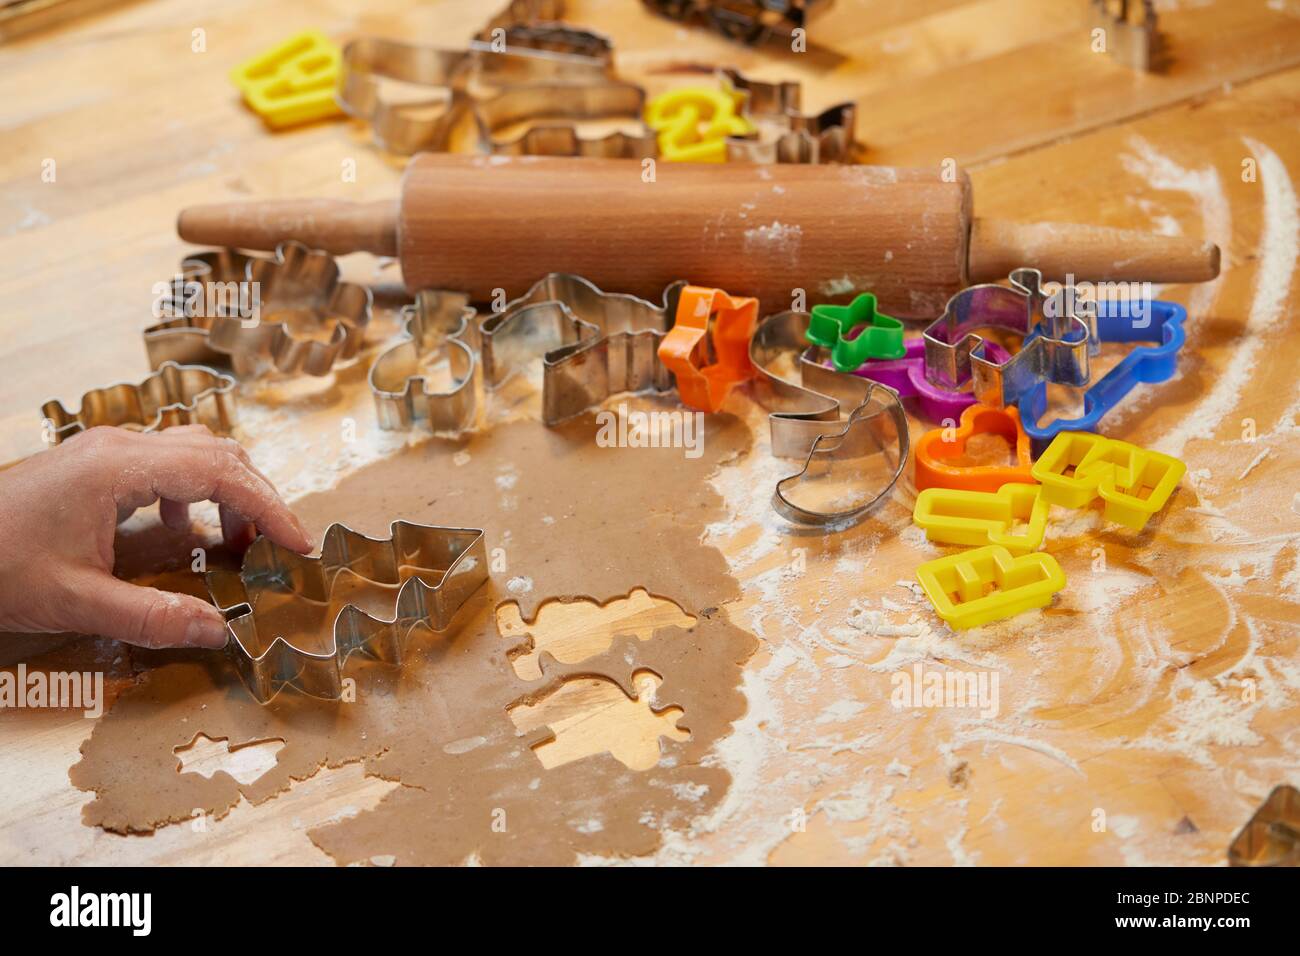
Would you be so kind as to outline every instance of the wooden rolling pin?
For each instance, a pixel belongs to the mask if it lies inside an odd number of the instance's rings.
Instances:
[[[361,204],[322,199],[202,205],[185,209],[177,220],[180,237],[194,243],[267,250],[290,238],[338,255],[360,251],[399,258],[408,289],[446,288],[468,292],[476,301],[490,301],[498,287],[513,299],[548,271],[577,273],[609,291],[630,292],[656,302],[667,284],[680,279],[759,297],[766,312],[790,307],[796,290],[805,290],[807,303],[848,300],[855,292],[874,291],[887,314],[926,319],[940,314],[948,297],[970,282],[1002,280],[1013,267],[1034,266],[1053,280],[1198,282],[1218,275],[1220,250],[1211,242],[1092,226],[971,220],[972,184],[964,173],[946,182],[936,169],[857,166],[657,164],[655,182],[644,182],[638,161],[427,154],[412,159],[402,180],[400,200]]]

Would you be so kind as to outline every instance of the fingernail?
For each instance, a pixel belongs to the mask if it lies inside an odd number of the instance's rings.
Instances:
[[[228,630],[225,622],[214,608],[212,613],[195,617],[188,624],[186,636],[186,643],[191,646],[219,649],[226,645],[228,636]]]

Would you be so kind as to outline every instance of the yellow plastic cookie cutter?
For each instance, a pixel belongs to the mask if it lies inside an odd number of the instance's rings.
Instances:
[[[954,629],[967,629],[1010,617],[1031,609],[1048,605],[1054,594],[1066,586],[1065,575],[1054,558],[1041,552],[1015,556],[1006,548],[999,545],[989,545],[926,562],[917,568],[917,579],[940,617]]]
[[[1164,507],[1186,471],[1186,464],[1171,456],[1141,448],[1133,444],[1083,432],[1061,432],[1032,467],[1031,475],[1042,484],[1042,495],[1049,503],[1077,509],[1085,507],[1099,496],[1104,500],[1104,519],[1137,530],[1143,529],[1150,517]]]
[[[335,95],[341,64],[341,49],[318,30],[308,30],[295,35],[232,70],[230,78],[241,92],[246,103],[269,127],[276,129],[340,115]]]
[[[929,541],[969,546],[999,545],[1016,555],[1029,553],[1038,549],[1043,541],[1050,505],[1040,494],[1040,486],[1036,484],[1008,483],[995,492],[970,491],[941,488],[924,489],[918,496],[914,510],[914,522],[925,530]],[[1017,521],[1024,524],[1016,533]]]
[[[650,100],[644,112],[646,124],[657,133],[660,156],[668,162],[724,162],[726,158],[726,141],[728,137],[752,135],[756,128],[742,113],[748,95],[740,90],[703,87],[683,87],[666,92]]]

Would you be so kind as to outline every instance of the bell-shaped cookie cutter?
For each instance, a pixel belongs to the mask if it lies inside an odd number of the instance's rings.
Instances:
[[[48,437],[50,444],[57,444],[77,433],[100,425],[126,427],[145,432],[152,432],[179,425],[204,424],[216,434],[229,435],[236,424],[235,379],[208,367],[163,362],[154,373],[138,383],[118,383],[84,393],[77,413],[68,412],[59,400],[50,400],[43,404],[41,411],[49,426]]]
[[[366,286],[340,281],[337,262],[331,255],[294,241],[281,242],[272,258],[249,256],[230,250],[215,250],[185,258],[171,295],[159,304],[168,318],[143,330],[148,362],[156,368],[166,361],[193,364],[228,363],[238,377],[257,373],[269,367],[284,374],[328,375],[337,364],[354,360],[361,350],[372,311],[372,294]],[[305,336],[296,330],[305,318],[330,330],[328,339]]]
[[[488,580],[488,569],[483,530],[436,527],[394,520],[388,539],[374,539],[335,523],[326,530],[318,558],[300,555],[259,537],[245,553],[241,571],[209,571],[206,580],[213,601],[226,617],[229,636],[227,653],[241,679],[259,703],[268,703],[286,685],[314,697],[337,700],[342,694],[342,669],[353,651],[391,665],[400,665],[410,632],[420,627],[443,632],[469,596]],[[391,611],[373,615],[350,601],[329,617],[337,601],[331,598],[344,575],[384,594]],[[305,636],[321,638],[315,631],[323,620],[329,631],[328,649],[317,652],[299,646]],[[284,620],[295,632],[289,634],[277,627]],[[265,620],[276,611],[273,626]]]
[[[671,324],[684,283],[674,283],[665,290],[662,306],[631,295],[605,292],[586,279],[572,274],[553,273],[542,278],[520,297],[508,303],[501,312],[479,319],[484,382],[488,389],[498,388],[525,364],[541,355],[543,364],[543,422],[552,426],[585,412],[611,396],[625,392],[665,392],[673,387],[673,377],[658,358],[658,348]]]
[[[802,459],[804,468],[778,482],[772,499],[776,512],[794,523],[838,529],[860,522],[891,493],[910,456],[907,418],[897,394],[886,386],[861,377],[836,372],[825,366],[828,360],[824,350],[805,346],[810,316],[806,312],[788,311],[766,316],[759,324],[750,343],[750,358],[756,370],[751,386],[756,401],[768,410],[772,453],[775,457]],[[878,454],[882,455],[889,478],[879,485],[864,489],[843,508],[831,511],[805,507],[792,499],[790,492],[810,478],[810,471],[839,462]],[[797,373],[799,383],[785,376]]]
[[[405,339],[379,355],[369,370],[369,382],[375,401],[380,428],[388,430],[407,428],[418,422],[435,433],[460,433],[477,425],[480,406],[477,347],[478,339],[477,313],[464,293],[428,290],[418,293],[415,303],[402,308]],[[429,358],[439,355],[446,359],[447,388],[430,388]]]
[[[1092,314],[1086,311],[1082,318],[1076,311],[1077,300],[1072,296],[1051,299],[1043,292],[1041,271],[1027,268],[1014,270],[1010,275],[1011,287],[990,283],[968,287],[950,298],[943,314],[924,330],[927,375],[933,384],[956,391],[971,380],[976,401],[991,408],[1014,404],[1021,396],[1040,381],[1082,387],[1089,382],[1089,357],[1097,348]],[[1001,328],[1023,338],[1020,350],[1004,361],[995,361],[988,353],[988,341],[977,333],[978,329]]]

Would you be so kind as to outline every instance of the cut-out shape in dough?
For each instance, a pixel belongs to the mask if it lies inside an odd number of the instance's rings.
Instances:
[[[540,679],[539,655],[544,649],[562,663],[577,663],[608,650],[615,636],[627,634],[641,641],[649,640],[657,629],[675,626],[688,629],[697,622],[671,600],[651,595],[640,587],[631,590],[627,596],[611,600],[602,605],[590,600],[548,601],[540,607],[532,622],[523,620],[517,602],[507,602],[496,609],[497,628],[503,637],[529,637],[531,643],[512,654],[512,663],[516,676],[524,680]]]
[[[662,680],[656,673],[642,669],[633,674],[632,681],[637,690],[637,698],[629,698],[617,684],[607,679],[591,677],[570,678],[551,694],[533,703],[518,705],[508,712],[520,733],[528,733],[544,726],[549,727],[555,736],[536,744],[532,748],[545,768],[550,769],[596,754],[607,752],[633,771],[649,770],[661,760],[660,737],[680,741],[689,739],[690,731],[676,726],[685,711],[673,705],[658,711],[653,708],[654,695]]]
[[[210,779],[216,772],[224,772],[242,784],[251,784],[275,766],[279,752],[285,745],[285,741],[278,738],[254,741],[232,747],[226,737],[211,738],[199,731],[188,744],[173,749],[178,759],[178,773],[195,773]]]

